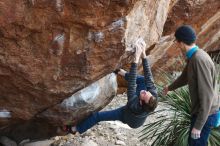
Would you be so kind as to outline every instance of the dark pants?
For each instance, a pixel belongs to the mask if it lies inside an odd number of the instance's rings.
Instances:
[[[123,112],[125,108],[125,106],[124,106],[122,107],[121,107],[117,109],[109,111],[96,112],[92,114],[83,121],[81,123],[77,124],[76,128],[77,130],[80,134],[86,131],[92,127],[96,124],[101,121],[114,121],[116,120],[124,122],[123,121]]]
[[[189,133],[189,146],[207,146],[208,144],[208,139],[211,132],[211,129],[214,127],[218,126],[218,123],[220,119],[219,120],[220,116],[220,110],[218,113],[210,115],[207,120],[201,132],[200,138],[199,139],[195,139],[191,138],[191,133],[193,126],[194,125],[196,120],[196,116],[193,116],[191,121],[191,125]]]

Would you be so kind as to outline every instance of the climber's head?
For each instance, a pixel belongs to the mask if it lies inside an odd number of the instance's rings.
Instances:
[[[139,95],[140,101],[140,103],[145,111],[150,112],[155,111],[153,110],[157,107],[157,103],[158,103],[156,98],[154,96],[153,97],[151,93],[145,90],[141,90],[140,93],[140,97]]]

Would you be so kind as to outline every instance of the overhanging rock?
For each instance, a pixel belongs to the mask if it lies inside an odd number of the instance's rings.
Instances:
[[[21,141],[25,139],[44,139],[61,134],[58,130],[58,128],[65,124],[76,124],[77,121],[82,119],[87,115],[96,110],[100,109],[108,103],[116,95],[117,91],[117,84],[116,75],[113,73],[109,74],[85,88],[77,92],[59,104],[49,108],[41,113],[40,113],[34,118],[30,120],[24,121],[15,121],[15,123],[7,127],[7,126],[0,130],[0,135],[8,136],[14,140],[19,143]],[[2,113],[0,114],[1,118],[10,118],[8,111],[1,111]]]
[[[141,35],[145,40],[148,47],[158,41],[162,33],[164,24],[168,13],[171,0],[158,0],[154,1],[148,0],[6,0],[0,2],[0,108],[0,135],[5,135],[21,141],[23,137],[32,138],[39,138],[39,136],[51,136],[55,134],[54,127],[70,121],[75,122],[91,112],[103,108],[111,99],[111,97],[106,98],[100,97],[92,103],[87,103],[83,101],[76,102],[80,105],[89,104],[77,110],[71,107],[60,106],[62,102],[76,92],[105,76],[113,71],[116,65],[120,64],[119,60],[125,51],[125,46],[129,46]],[[127,59],[122,60],[122,65],[125,64]],[[30,131],[34,129],[35,133]],[[44,128],[44,131],[39,131]]]
[[[75,124],[76,122],[92,112],[102,108],[105,105],[116,95],[117,91],[117,81],[115,73],[111,73],[97,81],[93,83],[87,87],[77,92],[70,97],[66,99],[60,104],[52,108],[50,108],[38,116],[39,117],[46,119],[51,122],[56,121],[54,124],[60,123],[61,124]]]

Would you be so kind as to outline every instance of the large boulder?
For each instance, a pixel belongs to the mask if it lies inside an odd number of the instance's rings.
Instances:
[[[169,0],[159,0],[155,1],[145,0],[53,0],[8,0],[6,1],[0,0],[0,79],[1,83],[0,88],[0,135],[5,135],[11,137],[17,141],[20,141],[25,138],[39,138],[51,136],[56,134],[56,127],[72,120],[77,121],[92,112],[101,108],[111,101],[112,97],[115,93],[114,90],[105,96],[89,97],[96,98],[89,103],[76,102],[77,106],[70,107],[63,103],[70,103],[79,97],[71,95],[98,80],[112,72],[116,66],[124,65],[126,57],[120,57],[124,55],[126,45],[128,47],[140,36],[146,40],[147,46],[150,46],[158,41],[162,34],[164,25],[168,12],[173,1]],[[112,87],[113,84],[108,83],[108,87]],[[101,90],[106,90],[106,88],[101,88]],[[99,104],[95,105],[98,100]]]

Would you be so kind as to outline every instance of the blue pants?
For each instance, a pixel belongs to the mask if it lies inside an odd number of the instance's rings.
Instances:
[[[77,124],[76,128],[77,130],[80,134],[86,131],[96,124],[101,121],[114,121],[116,120],[124,122],[123,121],[123,112],[125,108],[125,106],[121,107],[117,109],[109,111],[96,112],[92,114],[83,121],[81,123]]]
[[[207,120],[201,132],[200,138],[199,139],[195,139],[191,138],[191,132],[194,124],[196,120],[196,116],[193,116],[191,121],[191,125],[189,133],[189,146],[207,146],[208,142],[208,138],[211,132],[211,129],[214,127],[219,126],[218,123],[220,119],[220,110],[218,113],[210,115]]]

